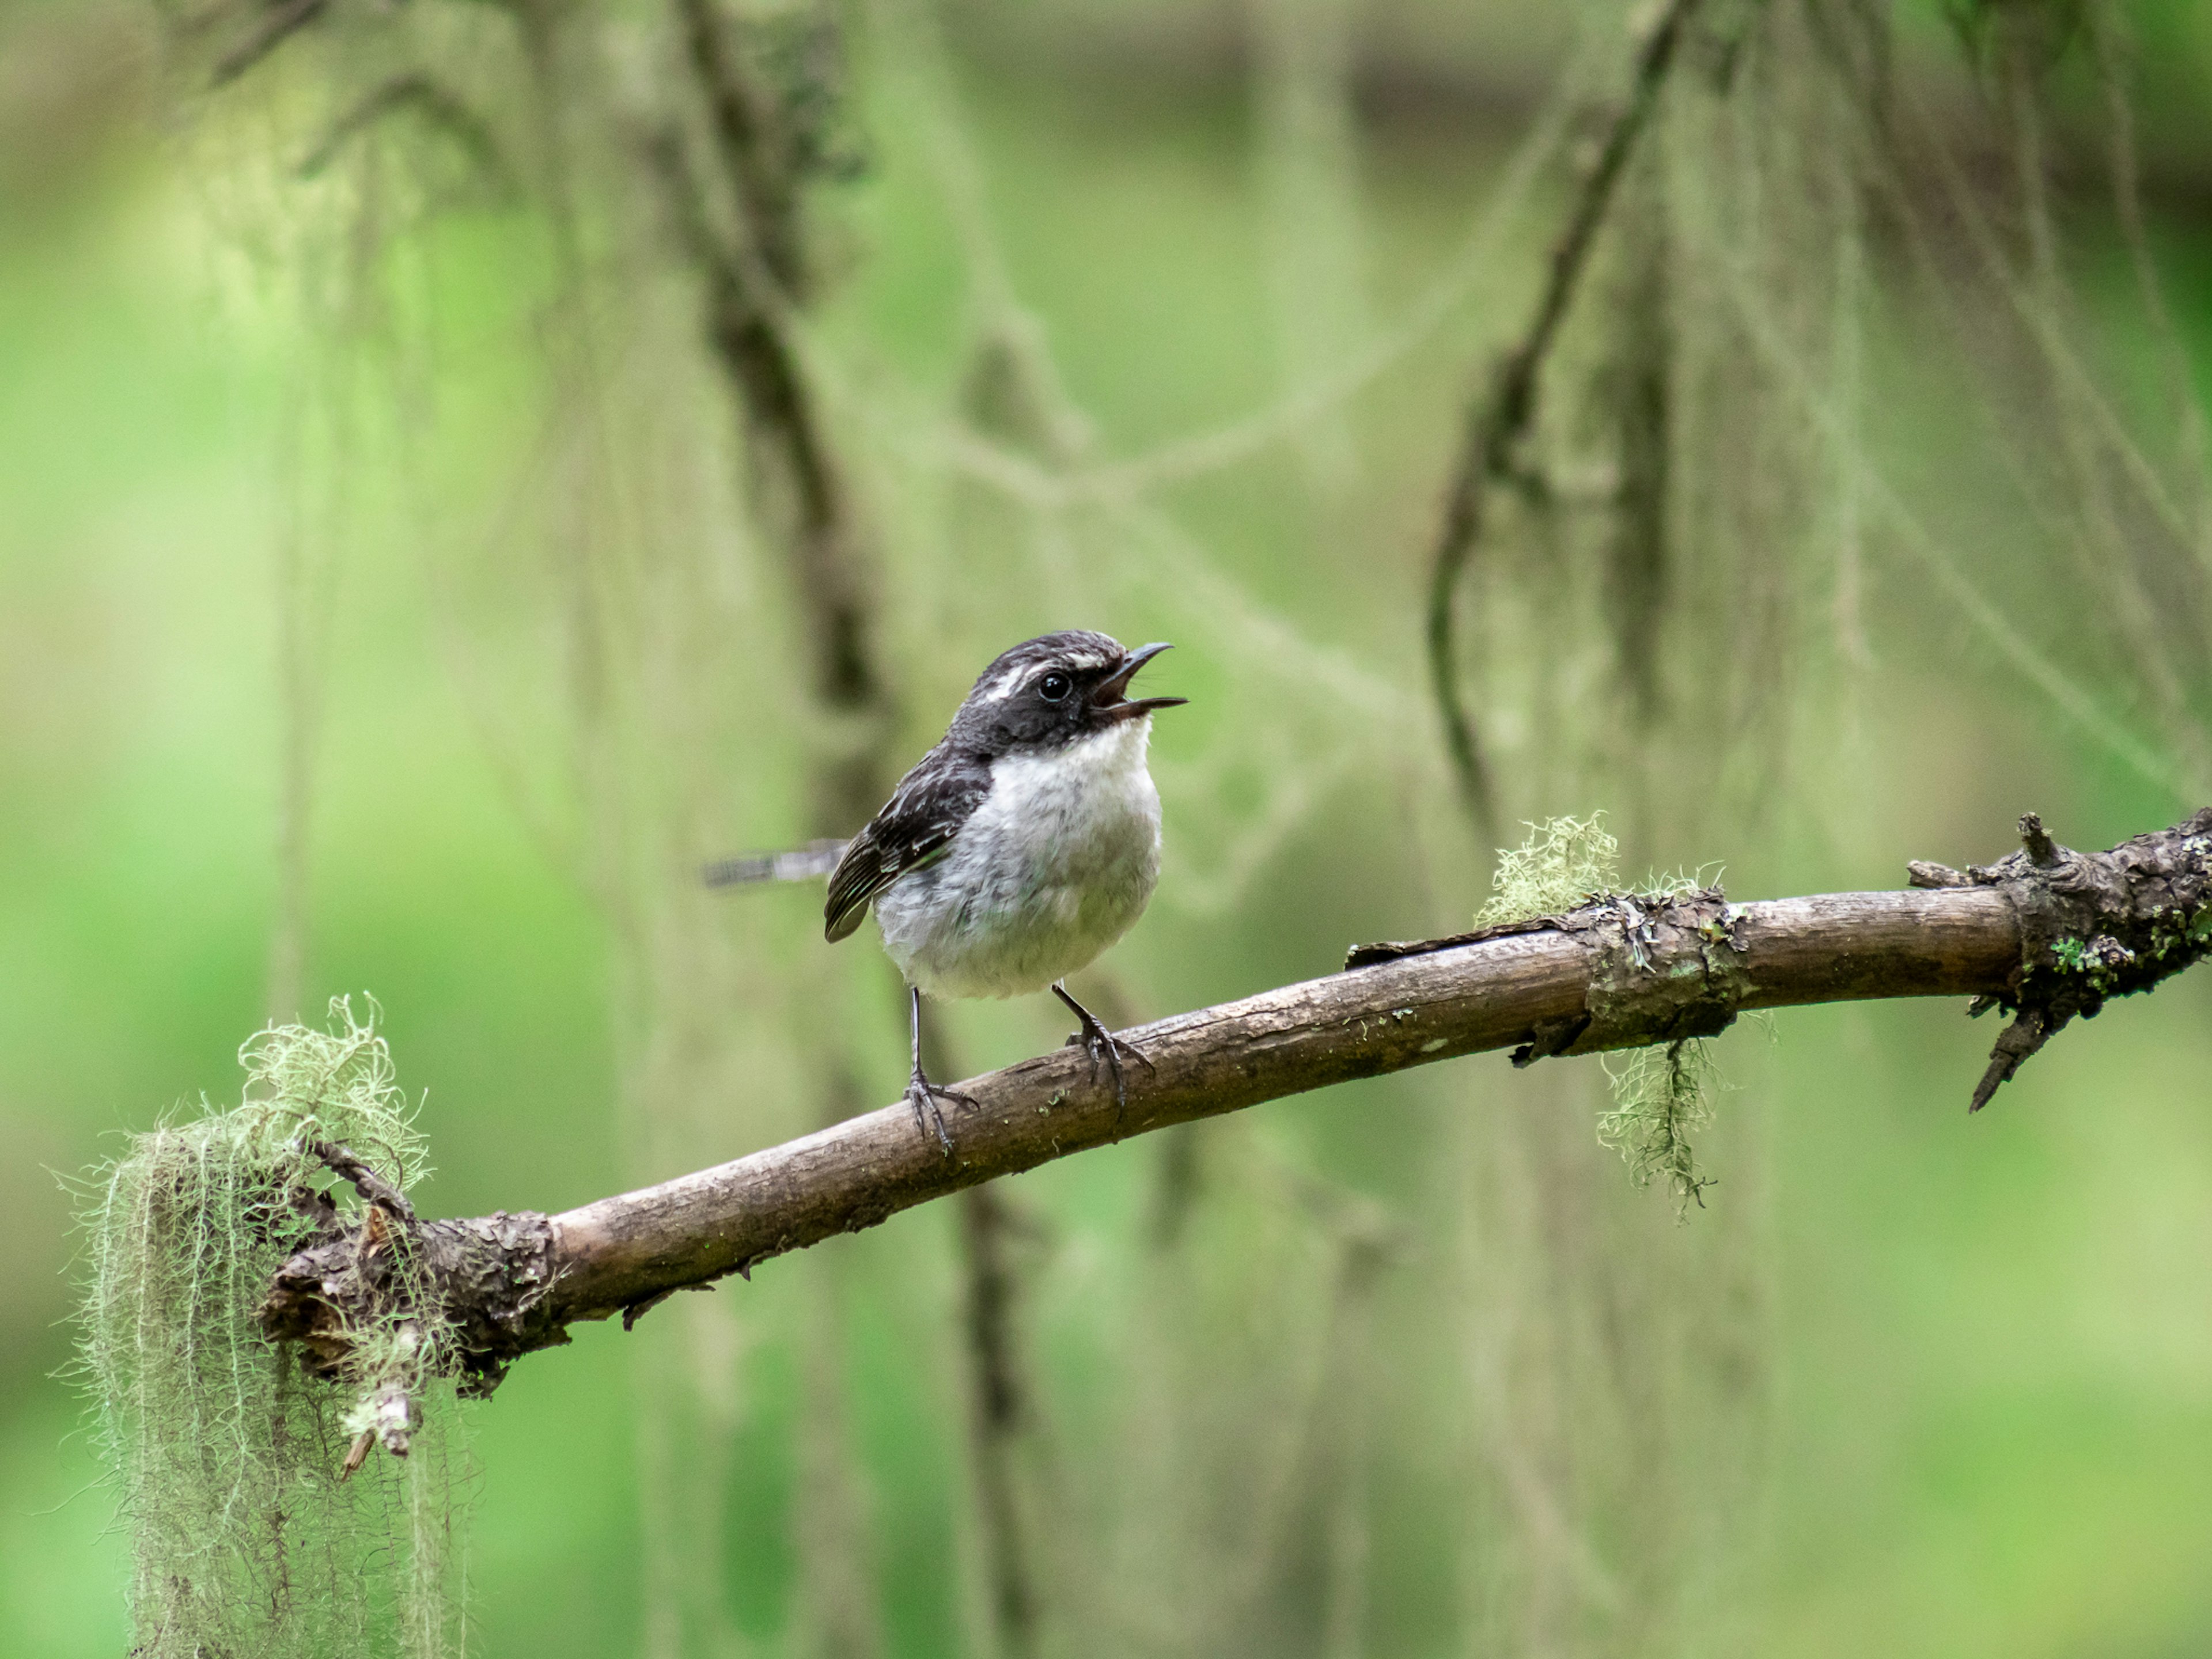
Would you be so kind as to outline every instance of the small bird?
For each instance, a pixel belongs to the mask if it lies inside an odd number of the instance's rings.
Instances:
[[[1004,998],[1049,988],[1076,1015],[1094,1080],[1103,1062],[1113,1076],[1118,1108],[1125,1103],[1123,1055],[1151,1068],[1143,1054],[1112,1034],[1067,991],[1063,981],[1116,942],[1140,916],[1158,882],[1161,841],[1160,801],[1146,763],[1152,713],[1186,702],[1182,697],[1129,698],[1130,681],[1167,643],[1127,650],[1105,634],[1077,630],[1048,634],[1006,650],[982,672],[940,741],[908,772],[873,819],[849,843],[817,842],[800,852],[735,859],[708,868],[709,884],[830,874],[824,933],[831,944],[852,935],[872,905],[885,948],[908,987],[912,1042],[908,1099],[920,1129],[952,1150],[938,1100],[974,1101],[927,1080],[921,1056],[920,998]]]

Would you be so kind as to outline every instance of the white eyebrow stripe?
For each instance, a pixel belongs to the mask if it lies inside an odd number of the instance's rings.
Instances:
[[[1054,665],[1079,672],[1100,672],[1116,665],[1127,656],[1117,647],[1081,647],[1067,649],[1054,658],[1031,656],[1011,665],[978,683],[968,698],[970,704],[986,704],[1008,700]]]

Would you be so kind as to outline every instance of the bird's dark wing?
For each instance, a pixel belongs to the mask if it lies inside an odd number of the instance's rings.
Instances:
[[[959,830],[991,788],[988,765],[957,759],[940,749],[926,757],[906,777],[878,814],[852,842],[830,876],[824,912],[826,938],[834,944],[856,932],[871,902],[893,881],[945,854]]]

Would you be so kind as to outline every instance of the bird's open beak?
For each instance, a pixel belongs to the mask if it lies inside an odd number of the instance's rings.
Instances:
[[[1130,681],[1148,661],[1170,647],[1167,641],[1148,644],[1127,653],[1121,665],[1095,688],[1091,699],[1095,710],[1111,720],[1130,719],[1160,709],[1184,704],[1188,700],[1173,696],[1128,699],[1125,696]]]

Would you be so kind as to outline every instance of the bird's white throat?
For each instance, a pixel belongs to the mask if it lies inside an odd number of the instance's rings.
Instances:
[[[1126,832],[1131,811],[1148,818],[1157,836],[1159,801],[1147,768],[1150,715],[1121,721],[1104,731],[1044,753],[1018,753],[1000,757],[992,766],[992,792],[977,811],[976,820],[995,812],[1010,830],[1040,817],[1049,825],[1049,841],[1073,843],[1066,849],[1079,855],[1095,840],[1112,841]]]

